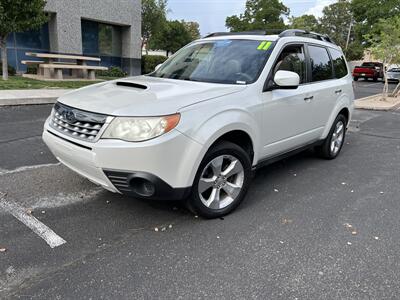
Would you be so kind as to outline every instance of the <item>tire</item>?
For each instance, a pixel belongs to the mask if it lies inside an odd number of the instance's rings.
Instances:
[[[323,141],[322,145],[315,147],[316,152],[319,157],[330,160],[336,158],[339,154],[343,146],[345,140],[347,119],[343,114],[339,114],[335,120],[328,135],[324,141]],[[341,130],[339,129],[342,124]]]
[[[224,141],[213,146],[206,154],[200,165],[196,174],[191,194],[186,203],[189,209],[194,213],[208,219],[221,217],[230,213],[239,205],[244,198],[246,194],[252,178],[252,164],[248,153],[236,144]],[[231,172],[225,172],[231,168]],[[236,187],[240,186],[241,189],[231,187]],[[230,176],[225,174],[231,174]]]
[[[376,78],[375,76],[373,79],[374,82],[377,82],[378,80],[377,76]]]
[[[354,77],[354,81],[358,81],[359,78],[358,77]]]

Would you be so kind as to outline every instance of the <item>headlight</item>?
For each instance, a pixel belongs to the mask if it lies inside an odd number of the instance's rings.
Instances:
[[[167,116],[157,117],[116,117],[111,123],[102,135],[102,138],[107,139],[119,139],[132,142],[138,142],[148,140],[157,137],[170,131],[178,125],[180,118],[180,114],[176,114]]]

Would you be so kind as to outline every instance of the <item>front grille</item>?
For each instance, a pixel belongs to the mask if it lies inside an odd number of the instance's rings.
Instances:
[[[104,125],[106,121],[107,117],[106,115],[88,112],[73,108],[60,103],[56,103],[51,117],[50,126],[54,129],[64,134],[84,141],[93,142],[97,140],[98,136]]]

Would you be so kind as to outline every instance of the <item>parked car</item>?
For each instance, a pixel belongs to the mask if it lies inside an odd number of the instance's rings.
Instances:
[[[370,78],[374,80],[372,81],[376,81],[379,79],[383,79],[384,75],[384,67],[382,63],[376,62],[365,62],[360,66],[356,66],[353,71],[353,77],[356,82],[359,78],[363,78],[366,80],[370,79]]]
[[[151,74],[105,82],[83,88],[60,97],[44,126],[43,139],[57,159],[72,170],[110,191],[147,199],[183,199],[191,210],[204,217],[213,218],[227,214],[237,207],[244,198],[249,187],[254,170],[291,154],[313,147],[318,155],[326,159],[333,159],[338,156],[344,143],[346,131],[353,111],[353,95],[352,77],[341,49],[326,36],[297,30],[289,30],[277,35],[267,35],[259,33],[216,33],[191,43],[176,53]]]
[[[387,78],[388,82],[393,82],[398,83],[400,80],[400,68],[392,68],[387,71]]]

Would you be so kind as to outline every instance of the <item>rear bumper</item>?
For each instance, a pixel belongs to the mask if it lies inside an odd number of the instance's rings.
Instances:
[[[366,78],[370,78],[379,77],[379,76],[374,74],[368,73],[353,73],[353,77]]]

